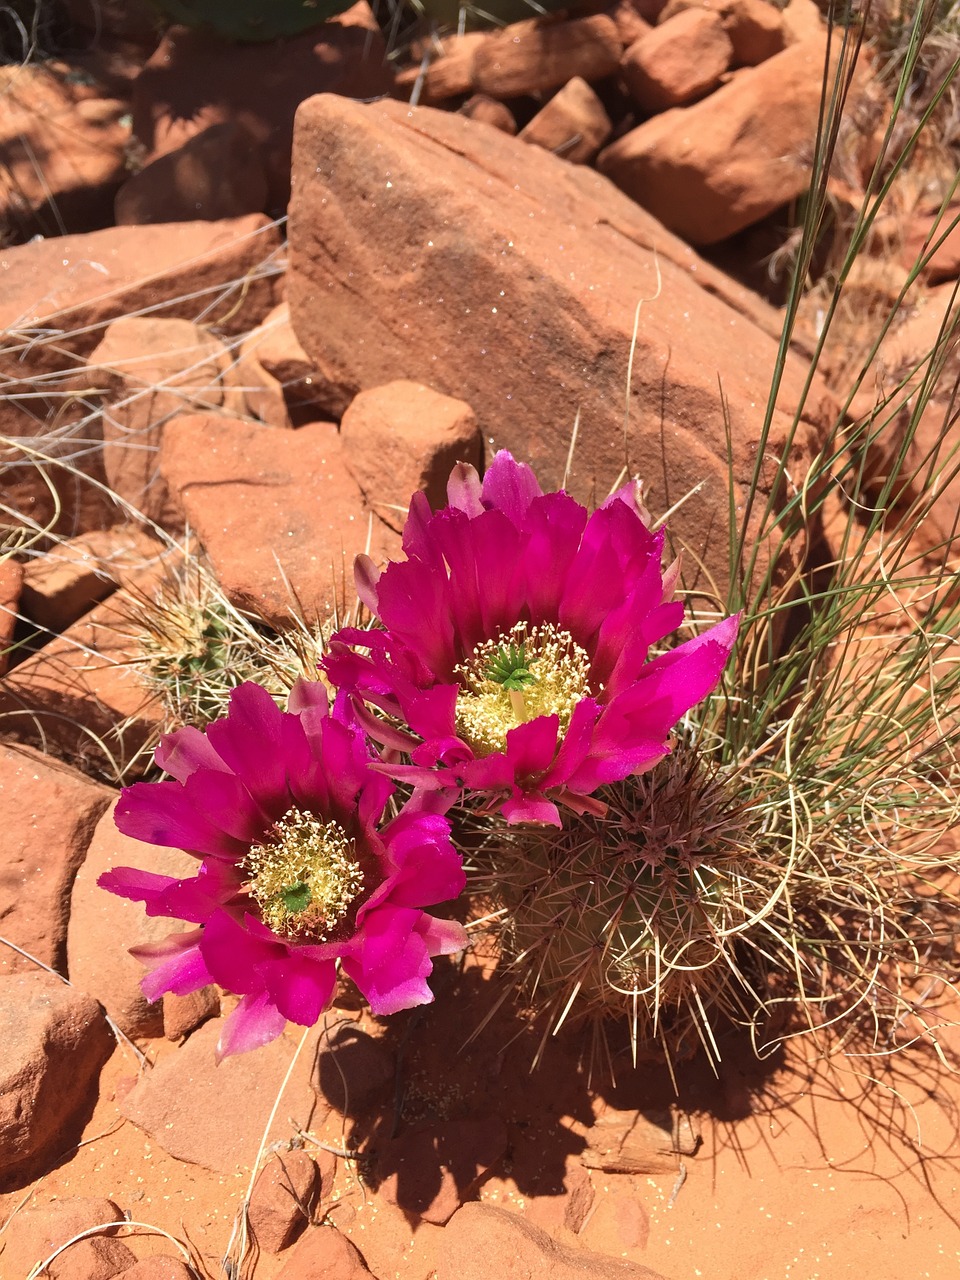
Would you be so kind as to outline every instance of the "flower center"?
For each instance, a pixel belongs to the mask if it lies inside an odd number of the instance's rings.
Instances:
[[[519,621],[505,636],[483,642],[456,670],[462,687],[456,702],[457,733],[480,757],[506,749],[506,734],[515,727],[534,718],[557,714],[562,732],[567,729],[577,703],[589,694],[590,657],[567,632],[551,624],[535,625]]]
[[[292,807],[268,832],[262,843],[251,846],[243,865],[250,875],[248,890],[259,906],[264,923],[279,936],[323,942],[342,920],[363,887],[363,876],[353,843],[336,821],[324,823],[310,814]]]

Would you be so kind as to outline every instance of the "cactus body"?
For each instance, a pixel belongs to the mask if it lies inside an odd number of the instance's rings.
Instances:
[[[190,26],[206,26],[226,39],[247,42],[269,41],[278,37],[295,35],[349,8],[353,0],[233,0],[154,0],[156,7],[170,20]]]

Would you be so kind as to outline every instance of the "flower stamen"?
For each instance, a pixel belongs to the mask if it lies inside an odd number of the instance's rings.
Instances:
[[[506,734],[516,726],[538,717],[557,714],[562,732],[568,727],[576,705],[591,692],[589,684],[590,657],[566,630],[552,624],[536,625],[520,621],[504,636],[482,642],[456,670],[461,686],[456,705],[457,734],[480,756],[506,750]]]
[[[274,824],[261,843],[252,845],[243,863],[250,876],[247,889],[258,905],[264,922],[278,936],[316,942],[326,941],[345,916],[363,887],[363,875],[354,843],[334,820],[324,823],[312,814],[293,808]]]

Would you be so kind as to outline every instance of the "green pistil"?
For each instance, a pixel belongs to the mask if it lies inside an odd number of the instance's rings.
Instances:
[[[247,890],[258,905],[264,923],[279,936],[314,942],[326,941],[346,917],[352,905],[363,889],[363,876],[354,842],[335,821],[325,821],[295,808],[288,811],[266,834],[262,842],[251,847],[243,863],[248,877]]]
[[[590,658],[567,631],[553,624],[516,623],[506,635],[482,642],[456,670],[461,685],[456,704],[457,733],[480,757],[506,748],[506,735],[517,726],[541,716],[557,715],[562,732],[567,729],[578,701],[589,695]]]
[[[525,687],[535,682],[536,678],[527,663],[525,644],[508,643],[500,645],[492,655],[485,672],[486,678],[509,691],[520,691]]]
[[[301,881],[281,890],[279,895],[282,899],[286,912],[292,915],[304,913],[312,901],[312,896],[309,885],[305,881]]]

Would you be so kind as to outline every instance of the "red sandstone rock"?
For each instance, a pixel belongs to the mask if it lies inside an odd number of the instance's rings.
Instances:
[[[178,1259],[171,1257],[158,1255],[141,1260],[117,1275],[116,1280],[195,1280],[195,1272]]]
[[[122,101],[89,97],[70,77],[67,67],[50,63],[0,66],[0,98],[4,104],[0,119],[0,229],[6,238],[24,238],[37,232],[52,236],[102,227],[110,223],[113,195],[124,176],[124,149],[129,139],[129,126],[120,121],[128,107]]]
[[[125,587],[94,609],[31,657],[14,667],[0,683],[0,711],[20,738],[52,748],[72,759],[83,759],[107,772],[126,771],[134,775],[146,765],[142,750],[157,735],[164,720],[163,709],[144,682],[135,663],[142,654],[136,643],[136,627],[130,620],[131,592]]]
[[[322,1226],[308,1230],[294,1247],[275,1280],[361,1280],[370,1274],[362,1257],[353,1244],[343,1236],[334,1227]]]
[[[191,1034],[194,1030],[210,1018],[219,1016],[221,1009],[220,999],[216,987],[208,985],[194,992],[181,996],[166,991],[162,998],[162,1018],[163,1034],[168,1040],[181,1041]],[[196,862],[192,870],[195,874]]]
[[[182,145],[157,157],[124,183],[114,200],[115,219],[118,224],[140,224],[187,221],[197,219],[216,220],[265,211],[268,205],[268,190],[263,158],[259,149],[247,132],[234,121],[212,125],[184,141]]]
[[[177,523],[156,463],[165,424],[178,413],[222,409],[227,398],[224,383],[233,361],[225,345],[203,329],[187,320],[133,315],[114,321],[105,329],[102,340],[89,357],[84,382],[103,394],[102,422],[104,467],[110,488],[134,508],[152,520],[169,528]]]
[[[414,378],[472,405],[485,439],[530,461],[546,489],[562,484],[574,420],[580,411],[579,436],[567,484],[581,501],[607,493],[624,463],[624,391],[636,310],[642,298],[626,444],[631,467],[644,475],[660,511],[686,497],[670,520],[671,534],[705,560],[717,582],[728,573],[726,533],[731,492],[723,416],[731,422],[734,504],[751,480],[780,324],[773,312],[710,266],[598,175],[450,113],[383,102],[363,107],[326,95],[303,105],[298,117],[296,197],[291,212],[291,268],[288,284],[292,318],[301,342],[357,386],[373,387],[393,378]],[[791,356],[770,438],[770,457],[780,457],[807,369]],[[809,401],[789,466],[802,475],[830,402],[821,383]],[[758,485],[765,496],[773,468]]]
[[[612,126],[600,100],[587,83],[579,77],[574,77],[563,86],[520,132],[519,137],[523,140],[541,147],[572,163],[589,163],[609,136]]]
[[[462,95],[471,93],[473,89],[473,58],[478,49],[484,45],[487,37],[484,32],[471,32],[463,35],[447,36],[440,44],[439,56],[433,56],[436,52],[432,47],[428,52],[430,59],[425,68],[417,66],[406,69],[397,76],[397,90],[407,98],[419,83],[419,104],[434,105]]]
[[[506,105],[484,94],[474,94],[460,107],[460,113],[470,119],[498,129],[512,136],[518,132],[515,117]]]
[[[454,466],[461,461],[479,466],[482,459],[482,442],[474,413],[468,404],[415,382],[399,380],[358,394],[344,414],[340,429],[345,461],[368,505],[390,526],[401,532],[411,494],[422,489],[435,510],[445,504],[447,481]]]
[[[651,30],[651,24],[642,16],[637,7],[631,0],[618,0],[605,12],[615,23],[621,43],[625,49],[629,48],[633,43]]]
[[[313,424],[292,432],[219,417],[198,415],[179,417],[166,428],[160,462],[161,470],[208,554],[221,587],[236,605],[281,626],[300,610],[308,623],[326,619],[352,595],[352,566],[355,553],[365,549],[372,518],[347,467],[340,438],[333,424]],[[381,560],[397,546],[396,536],[374,519],[370,555]]]
[[[280,213],[289,198],[290,152],[294,113],[301,101],[315,93],[328,92],[366,100],[392,92],[393,78],[379,31],[365,0],[348,12],[297,35],[271,42],[248,44],[224,42],[212,32],[177,26],[169,28],[135,84],[133,100],[133,132],[147,150],[149,161],[181,147],[189,139],[213,125],[231,122],[241,126],[258,148],[266,174],[268,208]]]
[[[663,24],[651,29],[625,52],[621,65],[621,73],[631,98],[645,112],[652,114],[692,103],[712,92],[731,63],[733,47],[718,15],[705,9],[691,8],[678,13]]]
[[[603,1193],[597,1198],[592,1212],[579,1231],[579,1238],[584,1248],[613,1257],[630,1257],[641,1252],[647,1247],[650,1223],[644,1202],[650,1186],[645,1178],[606,1175]]]
[[[393,1053],[378,1040],[353,1025],[345,1023],[339,1025],[321,1039],[316,1065],[311,1081],[317,1093],[341,1114],[356,1117],[369,1113],[382,1103],[389,1089],[394,1086],[396,1077],[396,1061]]]
[[[100,875],[116,866],[135,866],[150,872],[180,878],[196,875],[198,861],[182,851],[148,844],[125,837],[116,829],[113,806],[101,817],[75,881],[67,937],[67,961],[71,983],[98,999],[123,1032],[132,1037],[161,1035],[164,1030],[161,1002],[149,1003],[139,988],[145,967],[128,953],[131,947],[161,940],[174,930],[169,919],[147,916],[141,903],[124,899],[100,889],[96,883]]]
[[[807,42],[788,49],[754,68],[742,72],[703,103],[653,118],[620,138],[598,156],[598,168],[674,231],[696,245],[713,244],[750,225],[806,190],[810,180],[810,138],[816,134],[824,53],[822,42]]]
[[[782,11],[781,18],[787,43],[798,43],[822,37],[825,27],[825,18],[816,0],[791,0]]]
[[[316,1164],[305,1151],[296,1150],[275,1155],[259,1174],[253,1188],[248,1209],[248,1221],[257,1245],[269,1253],[276,1254],[289,1247],[310,1223],[320,1190],[320,1173]]]
[[[227,1174],[249,1168],[256,1159],[265,1126],[278,1090],[288,1069],[298,1038],[284,1036],[253,1052],[232,1055],[216,1065],[215,1051],[222,1024],[219,1020],[204,1024],[179,1048],[146,1073],[120,1102],[120,1111],[175,1158]],[[307,1117],[318,1102],[308,1083],[311,1053],[309,1044],[301,1055],[284,1095],[283,1109],[267,1141],[290,1137],[288,1115]],[[322,1123],[323,1114],[313,1110],[313,1124]]]
[[[919,258],[924,258],[923,276],[929,285],[935,285],[960,278],[960,222],[951,226],[960,216],[960,204],[951,204],[940,217],[937,209],[917,215],[910,224],[903,238],[901,258],[906,268],[910,269]]]
[[[9,505],[44,526],[56,515],[53,498],[40,477],[34,450],[38,435],[49,435],[51,421],[58,425],[52,457],[75,455],[81,478],[55,467],[48,469],[63,508],[54,529],[69,536],[116,522],[117,508],[82,479],[84,473],[105,480],[100,454],[86,446],[98,427],[92,409],[75,398],[77,372],[111,320],[141,312],[198,319],[236,334],[252,327],[274,306],[279,231],[260,214],[216,223],[199,222],[116,228],[0,249],[0,326],[7,334],[0,360],[0,434],[10,438],[0,453],[5,464],[4,499]],[[26,452],[18,452],[17,437],[24,437]],[[81,444],[70,440],[71,424]]]
[[[13,641],[23,582],[24,570],[21,564],[11,559],[2,559],[0,563],[0,677],[4,676],[9,663],[9,647]]]
[[[755,66],[784,49],[788,40],[780,10],[769,0],[668,0],[657,21],[662,24],[683,11],[706,11],[716,14],[720,19],[733,47],[733,66]]]
[[[12,1278],[26,1277],[34,1266],[48,1257],[74,1236],[90,1228],[123,1221],[123,1213],[112,1200],[83,1197],[68,1197],[23,1209],[5,1234],[5,1248],[2,1254],[4,1273]],[[57,1257],[43,1276],[59,1280],[80,1275],[111,1276],[116,1272],[101,1270],[112,1254],[122,1268],[135,1258],[126,1245],[113,1238],[115,1230],[108,1227],[101,1233],[72,1245]]]
[[[288,305],[284,302],[278,305],[245,340],[241,348],[235,376],[243,395],[246,412],[273,427],[292,427],[304,421],[340,420],[355,391],[327,376],[321,365],[307,356],[299,342],[290,322]]]
[[[67,928],[73,879],[85,856],[99,820],[111,799],[111,792],[78,773],[28,747],[0,744],[0,811],[3,815],[4,840],[0,856],[0,933],[44,963],[65,973]],[[7,947],[0,947],[0,974],[35,971],[36,966]]]
[[[531,1278],[557,1280],[581,1280],[588,1275],[593,1280],[664,1280],[661,1276],[645,1266],[562,1245],[517,1214],[490,1204],[468,1203],[459,1210],[445,1227],[444,1245],[436,1273],[436,1280],[488,1280],[492,1275],[501,1280],[527,1280]]]
[[[59,542],[43,554],[25,562],[21,608],[32,622],[53,633],[60,632],[72,624],[97,603],[115,591],[123,579],[156,563],[162,552],[161,544],[134,525],[130,524],[111,529],[92,531],[77,538]]]
[[[615,73],[619,63],[622,47],[615,23],[603,14],[569,21],[529,20],[513,24],[487,36],[473,56],[473,89],[499,99],[548,92],[561,86],[574,76],[593,81]]]
[[[590,1175],[575,1156],[569,1156],[566,1161],[566,1167],[563,1179],[564,1195],[539,1195],[525,1196],[524,1209],[525,1219],[554,1237],[563,1230],[578,1234],[594,1208],[596,1196]],[[522,1166],[518,1167],[517,1152],[513,1153],[511,1173],[519,1185],[526,1185],[521,1182]],[[538,1150],[537,1155],[542,1160],[542,1153]]]
[[[395,1204],[408,1215],[439,1225],[446,1224],[485,1172],[502,1157],[507,1147],[507,1130],[502,1120],[492,1117],[487,1119],[444,1121],[408,1133],[385,1144],[378,1152],[379,1195],[389,1203]]]
[[[0,976],[0,1044],[4,1045],[0,1065],[0,1189],[23,1185],[39,1174],[50,1161],[66,1154],[77,1141],[94,1105],[98,1075],[115,1044],[98,1003],[90,997],[75,991],[55,977],[33,967],[32,971]]]

